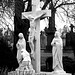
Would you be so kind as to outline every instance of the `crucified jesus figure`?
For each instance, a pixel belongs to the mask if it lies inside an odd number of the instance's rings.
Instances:
[[[31,48],[31,57],[34,57],[34,45],[35,33],[36,31],[35,22],[33,21],[30,22],[29,35],[28,40],[30,48]]]
[[[30,24],[29,33],[28,41],[31,49],[31,57],[35,59],[34,56],[34,50],[35,52],[34,47],[34,40],[37,38],[35,37],[36,31],[36,22],[34,22],[42,16],[46,14],[42,14],[36,17],[30,15],[26,18],[30,20]]]

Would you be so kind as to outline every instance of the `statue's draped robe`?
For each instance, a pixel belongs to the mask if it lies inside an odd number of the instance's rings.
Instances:
[[[62,43],[63,45],[62,40],[61,38],[54,38],[52,41],[51,45],[53,46],[52,50],[53,60],[53,69],[59,69],[57,70],[61,69],[59,70],[63,69],[62,58],[62,52],[63,54],[62,49],[63,48],[62,45],[63,47]]]
[[[21,57],[21,51],[22,49],[26,49],[26,42],[24,38],[21,40],[19,39],[16,45],[18,50],[17,51],[17,57],[18,63],[20,63],[22,58]]]
[[[24,38],[23,39],[19,39],[16,45],[18,50],[17,53],[17,58],[19,65],[20,66],[16,69],[19,70],[17,69],[22,70],[28,70],[29,68],[30,71],[34,71],[35,72],[31,63],[31,60],[30,55],[26,50],[26,42]]]

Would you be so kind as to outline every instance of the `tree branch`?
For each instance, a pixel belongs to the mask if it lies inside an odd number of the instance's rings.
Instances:
[[[73,15],[70,16],[68,12],[65,8],[61,7],[66,13],[66,14],[64,12],[64,15],[66,15],[68,19],[69,21],[69,18],[73,18]],[[70,21],[69,22],[70,24]]]
[[[73,17],[69,16],[69,14],[67,10],[65,8],[61,7],[66,13],[67,15],[66,16],[71,18]]]
[[[68,17],[68,13],[67,10],[63,7],[61,7],[67,14]]]
[[[43,7],[42,8],[43,11],[47,6],[51,0],[46,0],[46,2],[45,2]]]
[[[54,6],[55,7],[59,0],[57,0]]]
[[[59,16],[58,13],[56,13],[59,18],[64,22],[65,22],[64,19],[60,13],[59,12]]]
[[[75,4],[75,2],[69,3],[65,2],[62,2],[61,4],[56,7],[56,10],[59,6],[60,7],[64,5],[71,5]]]

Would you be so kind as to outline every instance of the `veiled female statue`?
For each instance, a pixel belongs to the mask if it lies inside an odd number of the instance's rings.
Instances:
[[[53,46],[52,50],[53,60],[53,68],[54,72],[61,73],[65,73],[65,71],[63,69],[62,57],[63,59],[62,55],[63,57],[63,50],[62,52],[63,48],[63,42],[62,41],[60,32],[56,31],[54,37],[54,38],[51,43],[52,47]]]

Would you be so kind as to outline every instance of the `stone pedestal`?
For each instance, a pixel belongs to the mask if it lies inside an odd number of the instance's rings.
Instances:
[[[73,75],[69,73],[62,73],[58,74],[58,73],[46,72],[42,72],[38,73],[35,73],[35,75]]]
[[[12,71],[7,74],[9,75],[73,75],[69,73],[67,73],[63,74],[65,73],[60,74],[62,73],[58,74],[58,73],[46,72],[34,73],[30,74],[30,73],[27,74],[23,71],[18,72],[20,73],[16,73],[16,71]]]
[[[67,73],[65,74],[50,74],[53,75],[73,75],[68,73]]]
[[[49,74],[52,75],[73,75],[69,73],[51,73],[53,74]]]

